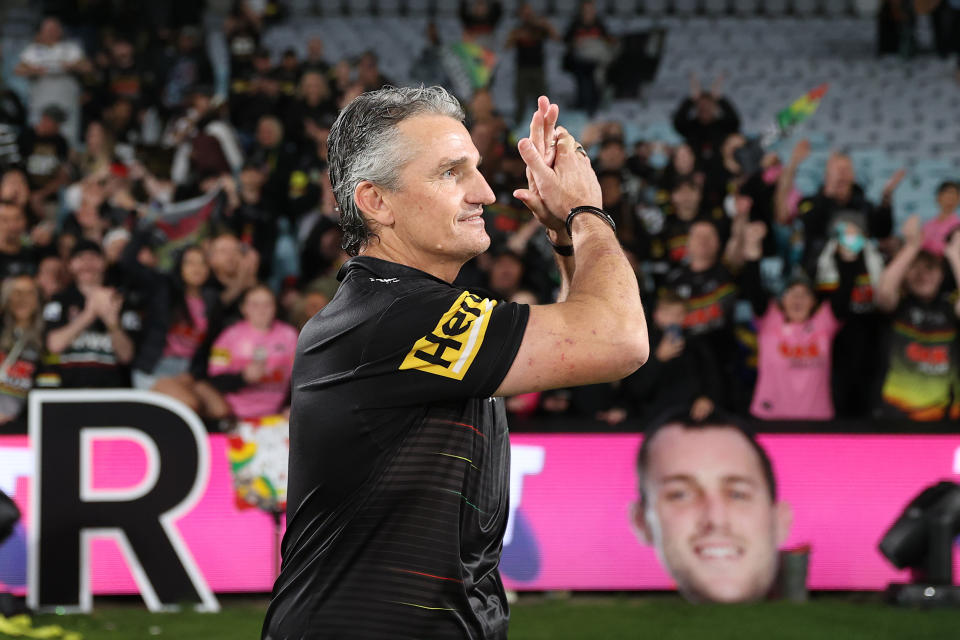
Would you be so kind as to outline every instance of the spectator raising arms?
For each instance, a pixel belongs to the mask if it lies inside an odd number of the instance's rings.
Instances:
[[[906,417],[912,420],[924,421],[960,418],[960,406],[953,395],[960,373],[956,352],[957,321],[960,316],[960,301],[952,303],[942,295],[941,288],[944,278],[943,259],[922,249],[923,235],[919,218],[915,216],[907,220],[903,229],[905,244],[884,271],[877,292],[877,303],[881,310],[891,314],[891,323],[886,346],[887,364],[878,411],[880,417]],[[960,233],[953,233],[943,253],[956,281],[960,281]]]
[[[730,134],[738,132],[740,127],[740,119],[732,104],[722,94],[721,89],[723,78],[718,76],[709,92],[703,92],[697,74],[691,74],[690,82],[691,88],[690,95],[681,102],[673,116],[674,129],[683,136],[694,152],[697,159],[702,165],[709,165],[716,160],[722,143]]]
[[[741,286],[754,311],[758,337],[758,377],[750,410],[754,417],[770,420],[828,420],[835,417],[830,385],[832,342],[849,307],[850,291],[853,285],[856,255],[844,248],[838,246],[840,285],[831,295],[829,304],[823,303],[818,306],[812,282],[800,269],[788,282],[778,302],[770,300],[762,288],[759,265],[763,250],[763,239],[767,231],[763,221],[748,224],[744,253],[746,260]]]

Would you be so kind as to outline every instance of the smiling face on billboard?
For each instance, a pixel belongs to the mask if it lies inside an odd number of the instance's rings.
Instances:
[[[778,548],[789,532],[791,512],[787,504],[776,501],[772,478],[766,473],[760,451],[741,430],[731,426],[716,425],[690,428],[681,424],[667,424],[651,436],[641,468],[641,502],[634,509],[634,523],[644,540],[655,547],[660,561],[676,582],[681,593],[691,601],[742,602],[763,599],[769,592],[777,573]]]

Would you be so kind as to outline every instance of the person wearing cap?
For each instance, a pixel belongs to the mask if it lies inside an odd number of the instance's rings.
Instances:
[[[66,139],[61,133],[61,125],[65,122],[67,115],[63,108],[55,104],[49,104],[43,108],[39,121],[31,128],[23,131],[18,140],[18,146],[23,159],[31,193],[31,206],[35,213],[47,218],[54,214],[55,202],[59,189],[68,183],[69,177],[67,169],[70,147]]]
[[[960,417],[960,402],[954,393],[960,378],[960,367],[956,347],[958,319],[960,315],[960,300],[953,302],[955,291],[944,292],[945,259],[956,281],[960,283],[960,232],[951,234],[941,257],[924,249],[922,225],[918,216],[912,216],[903,224],[904,245],[883,272],[877,291],[877,306],[890,317],[886,338],[879,349],[886,359],[879,401],[875,412],[877,417],[902,418],[918,421],[953,419]]]
[[[72,144],[79,140],[79,122],[80,86],[75,75],[92,72],[93,68],[79,44],[63,39],[63,30],[59,20],[54,17],[48,17],[43,20],[34,41],[23,50],[14,72],[30,81],[30,120],[35,123],[40,119],[41,111],[51,104],[56,104],[66,109],[64,133]]]
[[[115,289],[104,286],[106,264],[100,244],[87,239],[79,239],[71,251],[68,266],[73,282],[67,289],[57,295],[44,307],[43,316],[47,324],[46,345],[49,355],[45,377],[48,386],[57,386],[65,388],[109,388],[130,386],[125,366],[134,358],[134,343],[124,326],[123,299]]]
[[[747,224],[744,251],[745,263],[740,282],[742,292],[753,308],[757,330],[758,355],[757,378],[750,410],[752,416],[766,420],[831,420],[835,413],[831,393],[832,345],[842,321],[849,315],[849,301],[856,271],[856,254],[843,247],[836,247],[839,281],[829,298],[829,302],[818,303],[812,280],[799,268],[788,280],[778,300],[771,299],[764,289],[761,280],[759,261],[763,254],[763,240],[767,232],[766,226],[762,221]]]

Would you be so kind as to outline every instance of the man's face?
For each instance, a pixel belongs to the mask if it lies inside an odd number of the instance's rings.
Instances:
[[[96,285],[97,286],[102,284],[106,265],[103,256],[96,252],[92,251],[82,251],[70,259],[69,264],[69,270],[77,285],[82,286]]]
[[[683,595],[693,601],[740,602],[761,599],[769,592],[777,571],[778,546],[786,539],[792,517],[786,503],[773,503],[758,456],[744,435],[734,428],[722,426],[688,429],[680,425],[670,425],[657,432],[650,446],[648,463],[645,471],[643,505],[635,510],[635,522],[648,542],[655,546],[661,562],[674,579]]]
[[[240,241],[231,236],[222,236],[213,240],[210,246],[208,261],[211,269],[220,277],[228,277],[234,275],[239,269],[242,256],[242,251]]]
[[[717,258],[719,250],[719,238],[715,227],[710,222],[699,222],[691,225],[688,236],[687,252],[691,261],[708,262],[714,262]]]
[[[676,210],[678,217],[683,220],[691,220],[695,217],[699,210],[701,198],[701,192],[691,184],[687,183],[681,183],[671,194],[671,200]]]
[[[828,196],[837,197],[846,197],[854,184],[855,176],[853,165],[849,157],[839,154],[834,154],[828,159],[825,171],[824,186],[824,191]]]
[[[395,191],[383,191],[383,199],[394,215],[393,230],[399,242],[428,262],[464,262],[486,250],[490,242],[483,220],[483,205],[495,203],[495,196],[478,169],[480,157],[467,129],[455,119],[439,115],[418,115],[402,121],[398,127],[411,158],[400,171],[400,188]]]
[[[22,209],[18,206],[7,204],[0,204],[0,244],[15,245],[19,245],[22,235],[26,230],[26,218]]]

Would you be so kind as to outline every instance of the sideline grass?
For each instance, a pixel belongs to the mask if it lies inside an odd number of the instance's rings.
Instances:
[[[753,638],[873,640],[894,639],[940,639],[960,637],[960,611],[944,610],[920,611],[889,607],[879,603],[875,597],[819,597],[806,604],[774,603],[726,606],[706,605],[692,606],[673,595],[615,595],[611,596],[576,596],[567,599],[524,597],[513,607],[510,640],[619,639],[636,638],[666,640],[709,637],[713,640]],[[149,614],[139,602],[98,602],[93,615],[38,615],[34,624],[59,624],[68,630],[81,632],[85,640],[147,640],[154,638],[233,640],[258,638],[265,605],[265,600],[222,598],[223,611],[216,615],[187,612],[175,614]]]

